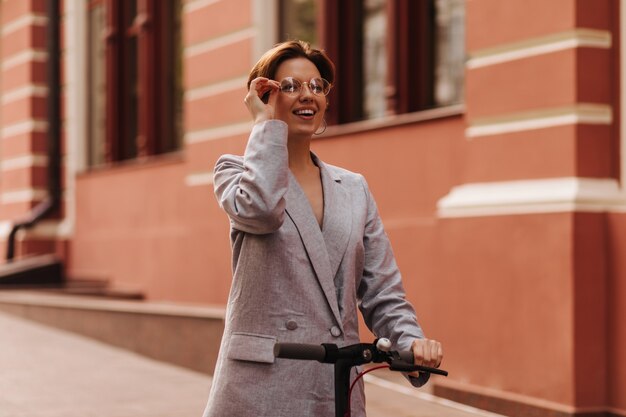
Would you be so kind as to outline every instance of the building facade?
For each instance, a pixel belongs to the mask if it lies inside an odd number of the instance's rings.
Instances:
[[[338,79],[331,95],[327,130],[314,141],[313,149],[323,160],[364,174],[373,192],[404,277],[405,286],[428,336],[443,341],[449,378],[434,380],[436,394],[510,415],[626,415],[626,259],[620,255],[626,248],[626,135],[621,121],[625,111],[626,0],[378,0],[282,0],[65,0],[58,3],[59,19],[50,16],[47,0],[5,0],[0,3],[1,34],[0,105],[0,247],[5,253],[14,224],[33,214],[52,193],[50,166],[59,165],[59,206],[32,227],[19,230],[15,237],[15,259],[50,252],[62,257],[69,279],[105,279],[116,290],[140,293],[149,300],[225,305],[231,277],[227,219],[212,197],[212,166],[222,153],[242,153],[252,124],[243,102],[248,71],[264,51],[283,38],[303,38],[327,50],[337,65]],[[60,160],[49,151],[52,126],[59,125]],[[59,23],[58,58],[51,46],[50,24]],[[46,102],[56,90],[60,93],[56,120]],[[59,57],[60,81],[51,83],[48,70]]]

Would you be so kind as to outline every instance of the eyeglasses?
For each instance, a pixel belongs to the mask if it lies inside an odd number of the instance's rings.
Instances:
[[[313,78],[307,82],[303,82],[291,77],[285,77],[280,83],[280,91],[285,94],[294,96],[300,94],[305,83],[313,95],[320,96],[326,96],[329,92],[331,88],[331,84],[326,80],[322,78]]]

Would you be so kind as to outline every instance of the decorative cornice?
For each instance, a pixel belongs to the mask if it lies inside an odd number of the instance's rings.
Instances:
[[[608,105],[600,104],[578,103],[577,105],[555,108],[550,108],[511,114],[506,114],[501,116],[471,120],[469,126],[466,130],[466,137],[471,138],[501,134],[573,124],[594,124],[609,125],[613,122],[612,107]]]
[[[492,48],[481,49],[470,53],[470,57],[466,63],[466,68],[473,69],[512,61],[540,55],[552,53],[564,50],[583,47],[607,49],[612,47],[612,40],[610,32],[601,30],[587,29],[579,28],[542,37],[534,38],[519,42],[511,43]]]
[[[465,217],[541,213],[583,211],[581,212],[626,211],[626,193],[621,189],[617,180],[606,178],[601,179],[568,177],[546,179],[464,184],[452,188],[451,192],[438,201],[438,217]]]

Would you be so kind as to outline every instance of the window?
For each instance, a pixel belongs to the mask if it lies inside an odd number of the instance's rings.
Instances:
[[[311,21],[316,22],[313,39],[330,54],[337,67],[335,84],[338,88],[332,90],[327,118],[329,124],[339,124],[417,111],[459,103],[463,98],[464,46],[464,0],[321,0],[317,1],[293,0],[281,0],[281,40],[296,38],[300,32],[295,26],[308,29],[304,33],[311,33]],[[311,3],[315,6],[302,6]]]
[[[89,131],[90,135],[89,164],[93,166],[169,152],[178,149],[181,145],[182,84],[181,74],[180,29],[181,4],[179,0],[166,1],[154,0],[89,0],[88,4],[89,40]]]
[[[291,40],[296,39],[306,41],[313,45],[317,44],[316,14],[317,10],[315,0],[280,0],[279,13],[279,38],[282,40]]]

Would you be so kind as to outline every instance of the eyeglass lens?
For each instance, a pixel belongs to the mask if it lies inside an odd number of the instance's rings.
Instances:
[[[287,94],[299,94],[303,88],[303,84],[307,84],[311,92],[316,95],[327,95],[330,90],[330,83],[326,80],[322,78],[314,78],[307,82],[302,82],[296,79],[291,77],[287,77],[280,82],[280,92]]]

